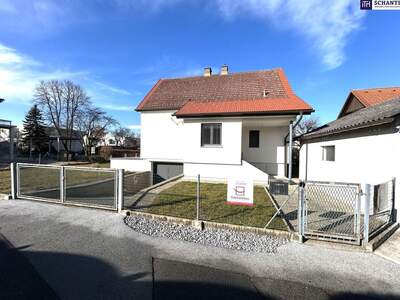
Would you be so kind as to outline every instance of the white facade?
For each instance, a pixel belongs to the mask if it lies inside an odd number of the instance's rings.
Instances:
[[[123,167],[132,171],[143,171],[143,161],[183,163],[184,175],[190,177],[200,175],[204,177],[217,177],[226,178],[230,176],[244,176],[249,177],[258,182],[267,182],[269,173],[267,170],[275,170],[271,175],[285,176],[286,157],[285,152],[284,139],[287,134],[290,121],[294,120],[295,116],[247,117],[238,117],[191,119],[178,119],[173,116],[174,111],[155,111],[150,112],[141,112],[141,160],[132,160],[122,163],[120,159],[116,160],[112,159],[111,165],[118,168]],[[213,146],[201,146],[201,125],[205,123],[221,123],[221,145]],[[259,148],[249,148],[249,130],[260,130]],[[273,166],[272,168],[263,168],[264,165]]]
[[[369,132],[362,134],[355,133],[317,140],[317,141],[309,141],[301,147],[300,154],[300,179],[304,180],[355,183],[359,183],[363,186],[366,184],[379,184],[387,181],[394,177],[396,178],[396,207],[399,211],[400,193],[400,133],[396,132],[386,133],[372,127]],[[335,157],[334,161],[327,161],[323,160],[323,146],[335,146]]]
[[[151,162],[148,160],[132,157],[126,157],[122,158],[111,158],[110,167],[110,168],[117,169],[124,169],[127,171],[142,172],[151,171]]]
[[[152,159],[183,161],[184,143],[183,134],[183,120],[179,120],[171,115],[176,111],[161,111],[159,112],[141,112],[141,158]]]

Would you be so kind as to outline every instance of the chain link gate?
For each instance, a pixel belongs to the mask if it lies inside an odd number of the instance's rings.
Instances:
[[[356,184],[318,182],[308,181],[301,184],[299,188],[299,233],[307,238],[336,241],[360,245],[361,239],[361,190],[360,185]]]
[[[21,163],[11,164],[12,190],[13,198],[42,201],[68,205],[79,206],[112,210],[121,210],[120,205],[123,195],[122,191],[123,187],[123,174],[122,170],[99,168],[70,166],[42,165]]]

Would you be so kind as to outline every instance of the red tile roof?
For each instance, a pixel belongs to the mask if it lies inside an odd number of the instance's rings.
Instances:
[[[296,96],[292,96],[288,98],[261,99],[249,100],[237,100],[210,102],[189,101],[179,110],[174,114],[178,117],[185,117],[219,115],[237,115],[260,114],[297,113],[301,111],[306,112],[311,112],[314,110],[308,104]]]
[[[277,69],[251,72],[237,73],[226,75],[213,75],[209,77],[200,76],[194,77],[171,79],[160,79],[141,102],[135,110],[139,111],[172,110],[178,110],[177,115],[187,115],[195,113],[201,114],[230,113],[246,113],[302,111],[309,112],[313,111],[312,107],[299,98],[294,94],[282,69]]]
[[[372,106],[395,98],[400,96],[400,87],[391,87],[387,88],[378,88],[368,89],[352,90],[351,93],[366,107]]]

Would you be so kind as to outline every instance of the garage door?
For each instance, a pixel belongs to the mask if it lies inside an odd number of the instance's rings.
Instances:
[[[178,175],[183,174],[183,164],[179,163],[155,162],[153,164],[153,184],[156,184],[168,179],[174,177]]]

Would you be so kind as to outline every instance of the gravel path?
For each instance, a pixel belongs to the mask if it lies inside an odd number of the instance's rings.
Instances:
[[[279,246],[286,244],[288,240],[284,238],[266,235],[260,235],[252,233],[238,232],[232,230],[220,229],[212,229],[208,228],[204,230],[200,230],[190,226],[171,223],[139,216],[126,216],[124,219],[125,224],[132,228],[134,230],[147,235],[186,241],[225,248],[250,252],[276,253]]]

